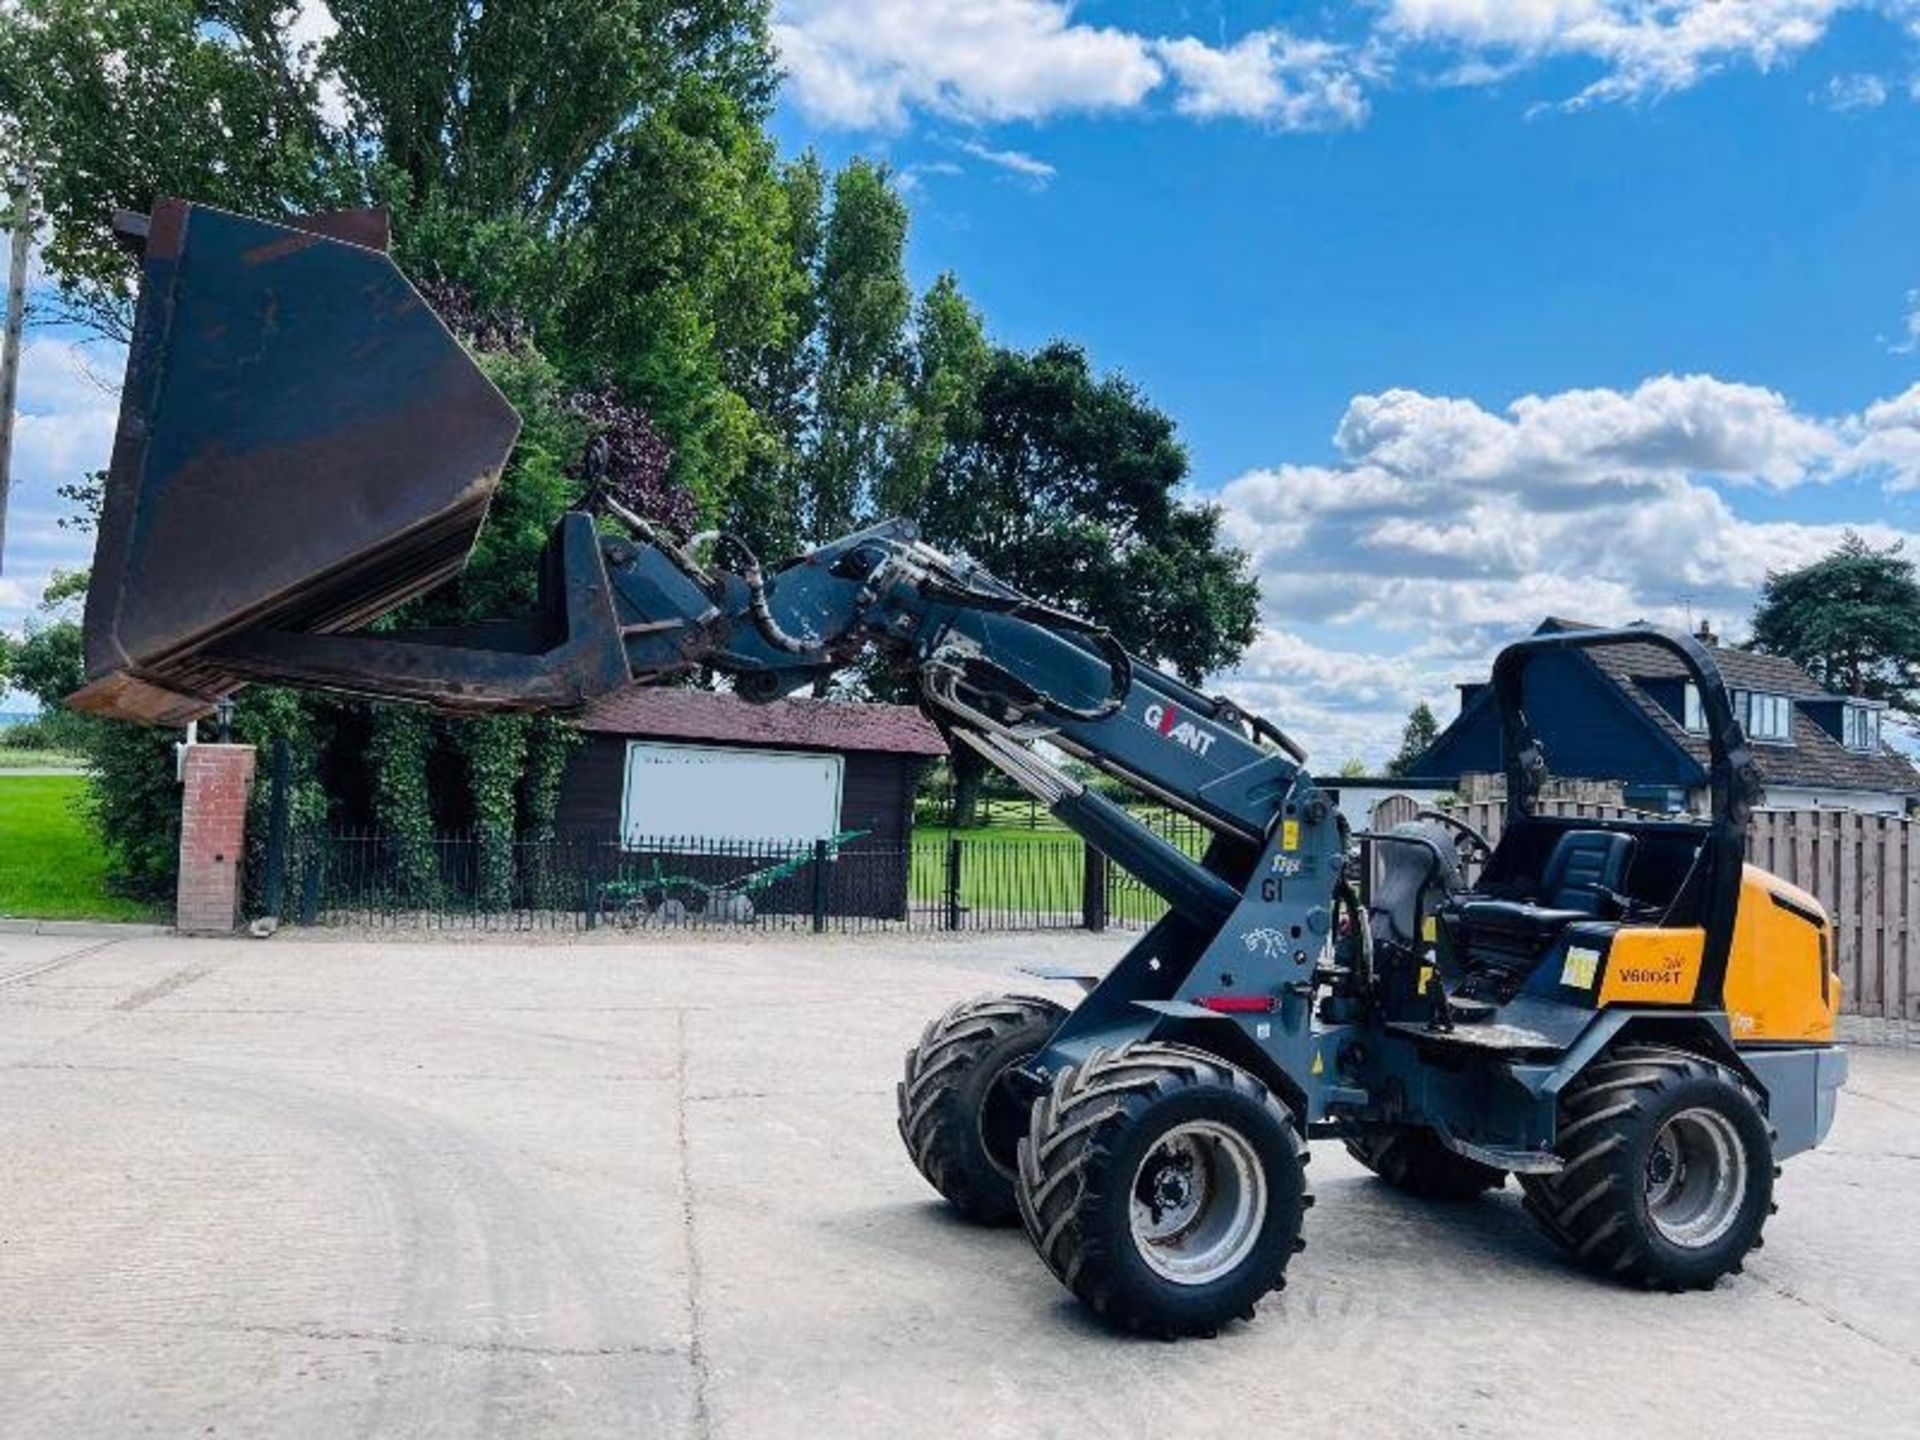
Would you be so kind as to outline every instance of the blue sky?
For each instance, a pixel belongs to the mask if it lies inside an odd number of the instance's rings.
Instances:
[[[1073,337],[1176,417],[1194,460],[1193,487],[1225,505],[1230,533],[1256,557],[1265,596],[1261,639],[1225,685],[1304,735],[1322,763],[1385,757],[1415,699],[1450,709],[1453,682],[1474,675],[1494,646],[1551,610],[1608,621],[1705,615],[1737,637],[1765,572],[1819,555],[1848,524],[1890,541],[1920,526],[1920,0],[1387,0],[1352,6],[1031,0],[776,0],[776,36],[790,75],[775,126],[785,149],[884,156],[900,175],[914,211],[911,265],[919,282],[952,268],[1004,342]],[[0,624],[17,623],[36,576],[53,563],[84,563],[84,546],[50,532],[50,483],[110,440],[110,399],[76,377],[58,337],[41,336],[23,381],[40,432],[21,457],[23,536],[0,583]]]
[[[1389,754],[1407,708],[1423,697],[1443,710],[1494,647],[1550,610],[1604,620],[1707,618],[1737,638],[1766,571],[1818,556],[1848,523],[1884,540],[1920,530],[1920,174],[1920,5],[1832,0],[1385,0],[1369,5],[1053,3],[1044,0],[790,0],[780,11],[791,76],[777,126],[786,147],[884,154],[908,180],[916,279],[953,268],[1003,341],[1075,337],[1177,418],[1194,460],[1194,488],[1225,503],[1235,538],[1255,553],[1266,591],[1262,639],[1227,685],[1303,732],[1324,761]],[[1006,61],[1012,37],[1049,63]]]

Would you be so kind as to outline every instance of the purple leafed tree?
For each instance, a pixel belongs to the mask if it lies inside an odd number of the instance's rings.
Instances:
[[[590,493],[608,496],[642,517],[684,530],[696,519],[692,496],[669,478],[675,452],[644,411],[622,399],[610,386],[575,391],[568,406],[591,426],[591,436],[583,452],[568,473],[585,484]]]

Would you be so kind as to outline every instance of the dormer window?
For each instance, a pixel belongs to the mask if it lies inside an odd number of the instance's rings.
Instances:
[[[1850,749],[1868,752],[1877,752],[1880,747],[1880,711],[1876,708],[1860,705],[1848,705],[1844,711],[1843,731],[1845,743]]]
[[[1786,696],[1761,692],[1734,690],[1732,696],[1734,713],[1752,740],[1776,743],[1791,743],[1792,701]]]
[[[1707,726],[1702,702],[1698,686],[1689,681],[1684,684],[1683,699],[1683,726],[1689,733],[1706,734]]]

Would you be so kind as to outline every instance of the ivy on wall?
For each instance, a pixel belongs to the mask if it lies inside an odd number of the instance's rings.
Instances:
[[[515,873],[514,860],[518,793],[528,750],[530,721],[522,715],[490,715],[459,721],[454,734],[465,759],[477,856],[474,897],[479,907],[490,911],[508,908],[513,902]]]
[[[436,902],[441,888],[428,769],[436,739],[432,719],[423,711],[388,704],[373,708],[368,758],[375,818],[393,847],[396,899],[403,904],[430,906]]]
[[[572,724],[553,716],[540,716],[530,721],[521,796],[523,831],[534,840],[547,840],[553,838],[560,797],[561,783],[568,760],[582,740],[581,734]]]

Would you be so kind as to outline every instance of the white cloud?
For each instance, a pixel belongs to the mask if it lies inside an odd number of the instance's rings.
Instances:
[[[916,109],[973,121],[1033,120],[1064,112],[1131,108],[1162,83],[1163,73],[1143,37],[1117,29],[1076,23],[1067,4],[1046,0],[918,0],[909,6],[893,0],[783,0],[773,30],[794,104],[819,123],[855,129],[898,129]]]
[[[1631,393],[1593,388],[1518,399],[1502,418],[1470,402],[1399,390],[1354,399],[1335,437],[1347,458],[1409,476],[1445,476],[1472,483],[1525,485],[1536,499],[1548,504],[1561,490],[1616,487],[1656,474],[1691,471],[1783,488],[1818,476],[1845,448],[1829,426],[1796,413],[1778,392],[1704,376],[1662,376],[1644,382]]]
[[[312,75],[317,68],[320,47],[337,33],[338,24],[326,0],[300,0],[294,17],[284,32],[283,39],[288,55],[303,74]],[[335,126],[343,125],[348,117],[347,98],[335,74],[322,75],[319,84],[320,107],[324,119]]]
[[[0,590],[0,630],[17,632],[27,616],[35,612],[41,591],[54,568],[75,569],[89,564],[91,538],[58,524],[71,508],[58,495],[57,488],[107,464],[117,419],[118,401],[105,377],[118,375],[124,359],[117,347],[87,346],[48,336],[36,336],[23,347],[8,510],[3,586]]]
[[[1267,26],[1211,43],[1192,34],[1138,31],[1081,19],[1085,7],[1057,0],[777,0],[773,35],[788,75],[788,99],[817,125],[858,130],[898,130],[920,112],[981,123],[1041,120],[1069,112],[1121,112],[1163,106],[1195,119],[1233,118],[1287,131],[1348,129],[1366,123],[1374,93],[1400,77],[1414,84],[1489,85],[1548,60],[1584,63],[1594,77],[1562,103],[1568,108],[1669,95],[1736,64],[1767,72],[1785,66],[1823,39],[1842,11],[1874,12],[1920,36],[1920,7],[1909,0],[1374,0],[1366,6],[1321,7],[1318,34]],[[1877,76],[1854,73],[1831,80],[1815,97],[1841,110],[1885,103],[1888,84]]]
[[[1920,350],[1920,288],[1907,291],[1905,298],[1905,311],[1902,322],[1901,334],[1894,339],[1885,342],[1892,353],[1901,354],[1910,354]]]
[[[1886,83],[1876,75],[1862,73],[1834,76],[1812,97],[1828,109],[1841,113],[1857,110],[1878,108],[1886,103],[1889,93]]]
[[[1855,464],[1878,469],[1885,475],[1889,489],[1900,491],[1920,490],[1920,382],[1901,394],[1868,406],[1856,426],[1852,459]]]
[[[1767,573],[1814,560],[1837,544],[1847,526],[1749,519],[1735,506],[1742,487],[1843,483],[1861,487],[1865,516],[1880,508],[1874,482],[1920,486],[1920,385],[1850,416],[1824,420],[1804,415],[1774,391],[1706,376],[1661,376],[1626,391],[1591,389],[1523,397],[1497,412],[1465,400],[1399,390],[1355,397],[1335,431],[1338,465],[1281,465],[1244,474],[1222,490],[1226,535],[1253,556],[1262,587],[1264,629],[1242,666],[1221,682],[1302,735],[1329,767],[1357,752],[1376,763],[1390,753],[1408,708],[1421,699],[1450,714],[1454,682],[1481,676],[1493,651],[1551,613],[1616,624],[1642,618],[1675,624],[1703,615],[1737,639]],[[1875,543],[1919,539],[1867,518],[1851,526]]]
[[[1053,165],[1023,152],[1015,150],[997,150],[975,141],[960,142],[959,148],[964,152],[986,163],[1008,171],[1038,186],[1043,186],[1052,180],[1058,172]]]
[[[1369,107],[1357,76],[1347,61],[1345,48],[1322,41],[1298,39],[1279,29],[1252,32],[1230,47],[1216,48],[1192,37],[1161,41],[1154,48],[1178,82],[1174,104],[1178,112],[1199,118],[1229,117],[1266,122],[1281,130],[1322,130],[1355,127],[1365,122]]]
[[[1473,51],[1512,52],[1524,58],[1575,57],[1598,62],[1607,72],[1575,97],[1572,104],[1645,97],[1686,89],[1719,67],[1738,60],[1768,71],[1821,40],[1834,14],[1871,0],[1602,0],[1390,0],[1381,33],[1400,44],[1450,45]]]

